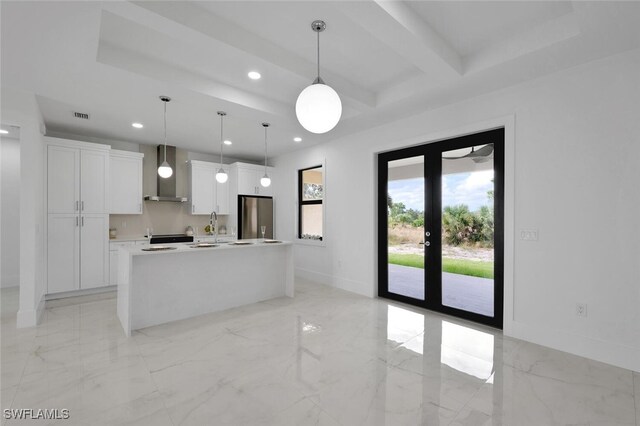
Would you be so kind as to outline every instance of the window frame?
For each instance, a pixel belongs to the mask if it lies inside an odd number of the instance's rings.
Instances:
[[[326,168],[324,162],[322,162],[313,166],[298,169],[297,174],[297,178],[298,182],[297,187],[297,197],[298,210],[296,238],[299,242],[314,244],[321,244],[325,242],[325,199],[326,195],[325,188],[325,176]],[[319,240],[311,239],[302,239],[302,232],[303,218],[302,213],[304,205],[322,205],[322,235]],[[323,196],[321,200],[304,200],[302,195],[303,191],[303,172],[319,168],[322,169],[322,174]]]

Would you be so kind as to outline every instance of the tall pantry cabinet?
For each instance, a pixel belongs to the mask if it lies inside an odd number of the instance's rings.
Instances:
[[[51,294],[83,289],[95,288],[109,285],[109,242],[108,238],[109,218],[109,146],[105,145],[71,141],[55,138],[46,138],[47,166],[47,293]]]

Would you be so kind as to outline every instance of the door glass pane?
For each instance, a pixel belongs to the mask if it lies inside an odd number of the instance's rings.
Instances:
[[[492,317],[494,316],[494,164],[493,145],[489,144],[442,152],[442,305]]]
[[[424,168],[424,156],[417,156],[388,162],[387,202],[388,214],[388,292],[397,294],[420,300],[425,300],[425,277],[424,270],[425,266],[424,245],[424,193],[425,189]]]

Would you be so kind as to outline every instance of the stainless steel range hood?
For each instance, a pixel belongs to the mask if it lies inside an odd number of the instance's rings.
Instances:
[[[180,197],[176,195],[176,147],[167,145],[166,148],[166,160],[173,170],[172,176],[168,178],[163,178],[156,174],[157,178],[157,195],[145,195],[144,199],[148,201],[179,202],[186,202],[189,200],[185,197]],[[164,160],[164,145],[159,145],[157,148],[157,165],[161,164]]]

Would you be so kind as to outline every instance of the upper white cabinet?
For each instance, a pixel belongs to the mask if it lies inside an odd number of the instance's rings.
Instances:
[[[112,214],[142,214],[143,198],[143,160],[144,154],[135,152],[111,150],[110,155],[110,207],[109,212]]]
[[[211,214],[215,209],[215,191],[216,187],[215,182],[215,167],[213,163],[209,163],[198,161],[190,161],[189,166],[189,192],[190,212],[197,215],[204,214]]]
[[[79,149],[62,146],[57,146],[49,145],[47,151],[47,163],[48,213],[64,214],[71,213],[78,213],[80,206],[80,153]]]
[[[272,196],[273,192],[272,185],[268,187],[263,187],[260,183],[261,178],[264,176],[265,171],[264,166],[253,165],[244,163],[233,163],[237,171],[237,193],[241,195],[249,195]],[[268,167],[267,172],[272,179],[273,169],[274,168]]]
[[[108,149],[91,149],[71,146],[73,144],[57,145],[48,144],[47,149],[47,189],[48,213],[60,214],[75,213],[107,213],[108,199],[109,154]]]
[[[189,163],[189,191],[190,213],[196,215],[209,215],[214,211],[220,215],[225,215],[229,214],[229,201],[228,182],[223,184],[217,182],[215,178],[216,172],[219,167],[217,164],[203,161],[191,160]]]
[[[89,214],[101,214],[108,213],[109,199],[109,153],[104,151],[80,149],[80,165],[80,209],[82,213]]]
[[[109,222],[108,209],[110,197],[110,174],[110,146],[46,137],[47,165],[47,269],[47,293],[56,293],[109,285],[109,269],[108,234]]]

